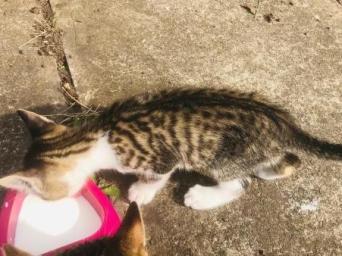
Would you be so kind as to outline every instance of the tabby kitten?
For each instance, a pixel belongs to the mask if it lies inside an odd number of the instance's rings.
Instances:
[[[60,256],[149,256],[145,248],[145,235],[143,222],[137,204],[134,202],[130,204],[119,231],[115,236],[80,245],[79,247],[57,254]],[[29,256],[31,255],[10,245],[6,245],[4,248],[5,256]]]
[[[221,174],[227,174],[238,168],[242,174],[238,178],[220,181],[215,186],[206,186],[196,185],[189,189],[184,200],[185,205],[194,209],[209,209],[225,204],[239,197],[251,182],[250,174],[266,180],[278,179],[290,176],[301,162],[294,152],[299,149],[327,159],[342,160],[342,145],[330,143],[316,138],[304,131],[296,125],[293,117],[286,111],[254,93],[243,93],[238,91],[207,89],[177,89],[169,91],[163,91],[155,95],[140,95],[116,102],[98,117],[89,120],[79,127],[65,127],[35,113],[22,110],[17,111],[31,131],[33,142],[25,158],[23,171],[0,179],[0,185],[36,194],[48,200],[52,200],[71,195],[78,192],[89,176],[102,169],[114,169],[122,173],[136,173],[140,179],[130,187],[128,195],[130,200],[143,204],[149,203],[155,195],[165,184],[175,169],[192,169],[216,177]]]

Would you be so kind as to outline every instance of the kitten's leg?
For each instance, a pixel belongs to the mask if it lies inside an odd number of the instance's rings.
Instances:
[[[161,175],[162,174],[145,174],[140,176],[138,181],[137,181],[130,186],[128,193],[128,198],[130,202],[136,201],[138,205],[142,205],[147,204],[152,201],[152,200],[158,191],[166,184],[170,177],[172,173],[173,172],[169,172],[169,173]]]
[[[262,163],[257,166],[255,172],[255,176],[265,180],[270,180],[279,179],[283,178],[288,177],[294,173],[296,168],[300,167],[300,159],[295,155],[291,153],[285,153],[281,158],[276,159],[269,162]]]
[[[221,182],[217,185],[213,186],[203,186],[198,184],[190,188],[188,192],[185,195],[184,200],[184,204],[189,207],[198,210],[204,210],[214,208],[228,203],[240,197],[245,191],[251,182],[250,176],[245,178],[241,178],[230,180],[232,181]]]

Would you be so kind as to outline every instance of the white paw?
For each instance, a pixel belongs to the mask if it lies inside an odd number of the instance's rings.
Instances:
[[[136,201],[135,202],[139,205],[144,205],[150,203],[153,199],[156,193],[156,191],[150,184],[142,183],[137,182],[130,186],[128,193],[128,198],[130,202]]]
[[[185,206],[198,210],[202,210],[211,209],[222,205],[230,202],[236,199],[242,195],[245,191],[244,186],[245,186],[244,182],[240,179],[236,179],[227,182],[223,182],[218,185],[214,186],[206,186],[196,185],[190,188],[188,192],[185,194],[184,201]]]

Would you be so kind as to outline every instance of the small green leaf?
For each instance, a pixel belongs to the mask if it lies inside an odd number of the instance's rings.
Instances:
[[[113,200],[118,198],[120,196],[120,192],[118,188],[114,185],[111,185],[103,189],[103,192],[113,199]]]
[[[120,195],[120,191],[116,186],[105,181],[104,179],[100,178],[96,179],[94,176],[93,178],[97,184],[99,188],[113,200],[116,200]]]

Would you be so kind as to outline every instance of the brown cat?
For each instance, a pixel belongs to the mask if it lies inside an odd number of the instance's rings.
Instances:
[[[78,246],[79,247],[57,254],[60,256],[149,256],[145,248],[145,236],[143,222],[137,204],[133,202],[130,205],[127,211],[119,231],[115,236],[99,240]],[[31,255],[10,245],[6,245],[4,248],[5,256],[29,256]]]
[[[0,179],[0,185],[36,194],[48,200],[52,200],[74,194],[80,189],[89,176],[102,169],[114,169],[122,173],[135,173],[141,178],[129,188],[129,199],[143,205],[151,201],[155,195],[165,184],[174,170],[178,168],[195,170],[214,177],[229,175],[234,170],[240,170],[241,177],[229,180],[226,177],[213,186],[204,186],[196,185],[188,190],[184,202],[186,206],[196,209],[210,209],[229,202],[239,197],[251,181],[250,174],[266,180],[283,178],[292,174],[301,162],[294,152],[300,149],[320,157],[336,160],[342,160],[342,145],[331,143],[311,136],[296,125],[293,117],[286,111],[254,93],[244,93],[230,90],[198,89],[179,89],[168,91],[163,91],[155,95],[140,95],[116,102],[97,117],[90,118],[79,127],[65,127],[35,113],[22,110],[17,111],[31,131],[33,142],[24,161],[24,170]]]

